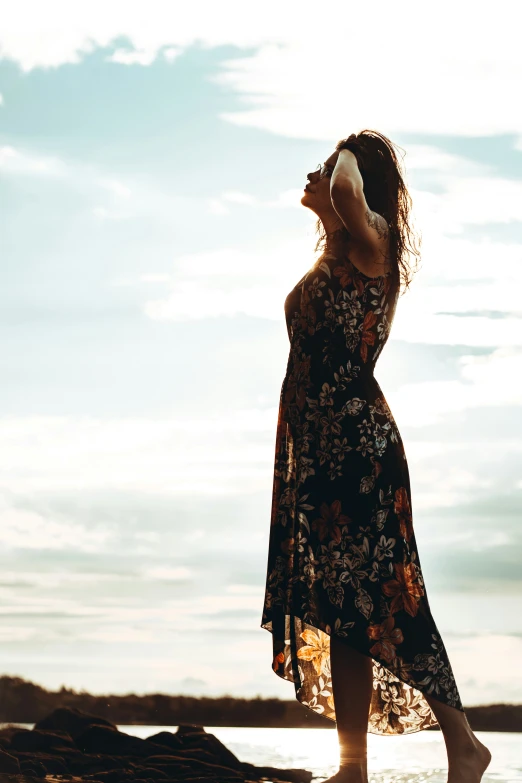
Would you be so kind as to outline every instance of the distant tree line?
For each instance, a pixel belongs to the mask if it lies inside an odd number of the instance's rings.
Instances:
[[[0,722],[34,723],[59,707],[74,707],[105,718],[118,725],[133,724],[175,726],[182,724],[194,724],[206,726],[228,726],[308,728],[333,728],[336,724],[306,708],[295,699],[283,700],[275,698],[193,697],[182,695],[169,695],[157,693],[140,696],[134,694],[118,695],[96,695],[63,687],[54,692],[19,677],[0,676]],[[522,732],[522,704],[491,704],[465,708],[473,730]]]

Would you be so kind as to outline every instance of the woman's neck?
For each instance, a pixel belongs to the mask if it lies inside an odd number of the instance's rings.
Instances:
[[[340,249],[349,247],[350,243],[350,234],[344,227],[331,231],[325,233],[325,252],[332,252]]]

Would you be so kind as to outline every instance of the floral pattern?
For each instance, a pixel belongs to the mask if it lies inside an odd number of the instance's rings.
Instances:
[[[330,663],[330,638],[333,634],[373,660],[373,688],[367,731],[377,734],[409,734],[438,724],[424,694],[429,694],[452,707],[463,710],[448,656],[430,610],[413,528],[410,481],[404,446],[395,421],[374,373],[375,364],[388,338],[399,295],[399,283],[394,272],[372,278],[360,272],[347,256],[324,254],[291,291],[284,304],[290,347],[287,369],[281,390],[276,437],[271,521],[265,596],[261,626],[273,634],[273,672],[294,684],[298,701],[335,722]]]

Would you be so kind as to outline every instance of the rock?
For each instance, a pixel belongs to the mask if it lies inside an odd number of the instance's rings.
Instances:
[[[222,766],[237,770],[241,769],[241,762],[215,735],[208,733],[201,727],[194,727],[180,726],[175,734],[168,732],[161,732],[148,738],[152,743],[165,745],[175,751],[182,751],[189,752],[193,756],[202,752],[214,759]]]
[[[101,725],[117,730],[116,726],[109,721],[103,718],[75,708],[65,707],[56,709],[47,716],[36,723],[33,730],[46,730],[54,731],[58,730],[68,733],[73,739],[92,725]]]
[[[11,773],[16,774],[20,773],[20,764],[17,758],[8,753],[4,751],[0,751],[0,773]]]
[[[0,783],[41,783],[41,780],[37,777],[33,775],[28,775],[27,773],[21,774],[0,773]]]
[[[83,779],[90,782],[95,779],[104,783],[119,783],[119,781],[124,781],[135,778],[135,770],[123,769],[121,768],[116,770],[115,769],[107,771],[101,771],[88,775],[84,775]]]
[[[16,753],[22,770],[36,762],[40,762],[44,766],[47,773],[52,774],[68,774],[69,771],[63,757],[57,755],[45,753],[20,753]]]
[[[0,730],[0,744],[4,747],[10,747],[11,739],[12,736],[17,733],[24,730],[20,725],[7,724],[2,728]]]
[[[47,774],[56,775],[62,775],[69,776],[69,771],[67,767],[63,761],[59,758],[40,758],[41,762],[45,768]]]
[[[218,763],[205,761],[197,757],[196,752],[190,756],[184,756],[176,759],[174,756],[152,756],[147,759],[148,764],[154,767],[165,771],[170,779],[178,780],[178,773],[182,770],[188,769],[198,775],[207,774],[214,777],[215,782],[228,781],[244,780],[244,772],[229,768]],[[183,780],[186,776],[184,771]]]
[[[169,775],[163,770],[152,767],[147,767],[145,768],[141,768],[138,770],[136,770],[136,775],[144,777],[152,778],[154,780],[164,779],[168,779]],[[109,783],[113,783],[111,780]]]
[[[269,780],[275,783],[311,783],[312,772],[296,769],[282,770],[269,767],[259,767],[242,762],[216,737],[198,725],[180,725],[175,733],[164,731],[143,739],[121,732],[109,721],[79,710],[60,708],[43,719],[30,731],[10,726],[9,731],[0,733],[0,737],[9,747],[9,753],[0,748],[0,783],[44,783],[88,783],[198,783],[258,783]]]
[[[40,778],[45,778],[47,771],[45,767],[38,758],[30,760],[24,760],[20,762],[20,766],[23,773],[29,775],[34,776]]]
[[[20,751],[30,751],[34,752],[41,751],[46,751],[58,748],[75,748],[75,744],[73,739],[67,732],[59,731],[42,731],[34,729],[32,730],[22,730],[12,735],[11,740],[11,748]]]
[[[181,724],[178,728],[176,733],[179,735],[186,734],[205,734],[207,733],[203,726],[189,724],[185,725]]]
[[[76,746],[85,753],[108,753],[112,755],[120,755],[144,757],[163,752],[164,748],[160,745],[132,736],[104,726],[92,725],[76,738]]]

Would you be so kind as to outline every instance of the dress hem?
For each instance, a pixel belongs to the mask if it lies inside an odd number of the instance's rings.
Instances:
[[[359,649],[345,637],[330,633],[307,621],[297,612],[290,613],[292,614],[280,613],[285,617],[298,617],[303,623],[324,633],[330,637],[334,635],[341,641],[353,649],[369,658],[380,666],[398,680],[414,690],[419,691],[425,698],[426,692],[418,687],[412,685],[404,679],[398,676],[396,672],[386,666],[385,662],[363,650]],[[380,736],[402,736],[406,734],[420,733],[421,731],[432,730],[436,730],[440,731],[440,724],[429,704],[434,721],[431,725],[400,732],[385,732],[373,731],[368,727],[368,733]],[[303,702],[299,697],[299,692],[300,688],[295,688],[295,696],[298,701],[312,711],[334,724],[337,725],[337,721],[325,714],[320,713],[314,710]],[[273,623],[273,613],[269,619],[259,625],[260,627],[273,635],[274,633],[273,628],[267,627]],[[281,673],[272,667],[272,671],[280,678],[296,685],[296,681],[293,677],[285,676],[285,672]],[[430,693],[429,696],[446,705],[461,712],[465,712],[465,710],[451,705],[439,698],[434,693]]]

